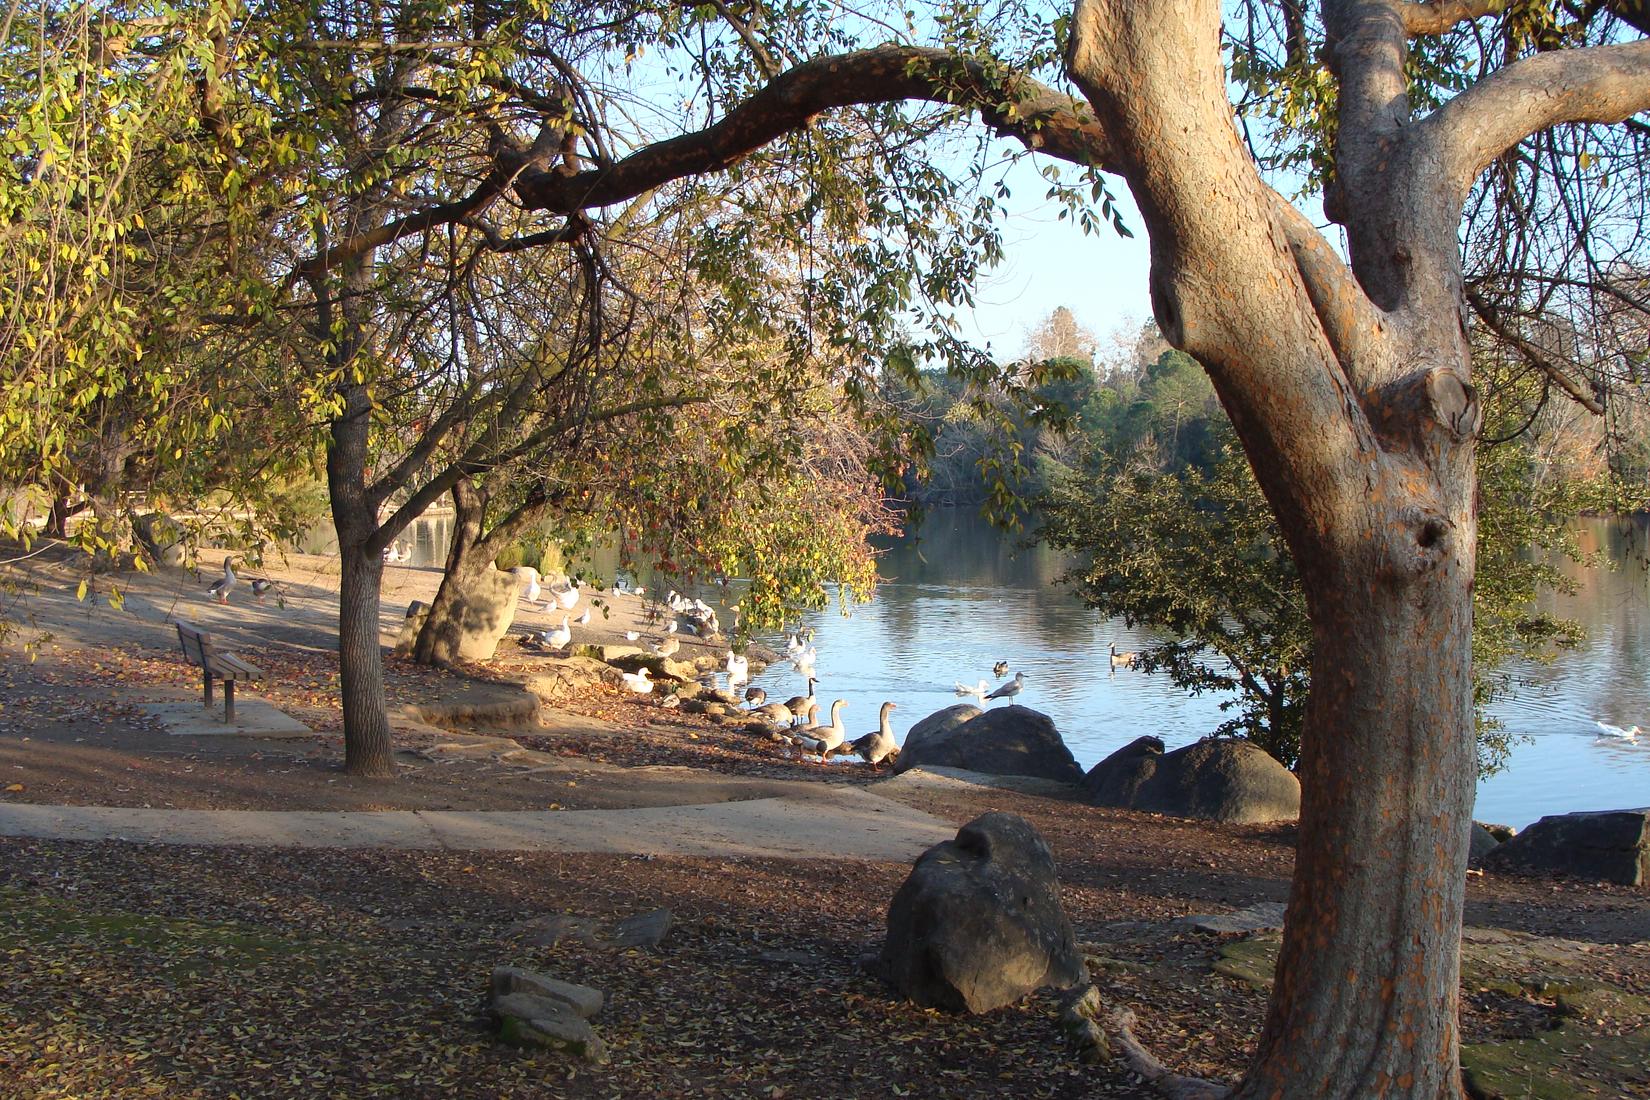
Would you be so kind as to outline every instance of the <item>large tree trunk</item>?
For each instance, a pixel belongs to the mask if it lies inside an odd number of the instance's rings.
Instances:
[[[1071,71],[1094,105],[1151,233],[1153,308],[1167,338],[1205,363],[1291,548],[1305,586],[1315,645],[1300,767],[1303,795],[1296,870],[1273,1002],[1255,1061],[1237,1095],[1275,1100],[1364,1100],[1376,1097],[1432,1098],[1459,1095],[1456,989],[1466,849],[1475,775],[1471,713],[1470,630],[1475,527],[1471,441],[1479,420],[1466,342],[1458,320],[1459,262],[1449,211],[1405,205],[1425,189],[1398,186],[1397,162],[1382,165],[1383,191],[1361,193],[1343,169],[1338,196],[1351,221],[1356,279],[1301,217],[1261,182],[1233,126],[1219,44],[1217,0],[1081,0],[1075,16]],[[1343,130],[1359,117],[1343,105]]]
[[[1469,518],[1449,536],[1454,550],[1430,569],[1401,578],[1382,560],[1349,561],[1339,576],[1321,572],[1312,600],[1315,651],[1301,766],[1302,809],[1288,921],[1267,1023],[1251,1073],[1239,1095],[1258,1097],[1451,1097],[1459,1095],[1457,1016],[1458,954],[1466,856],[1476,773],[1472,736],[1470,661],[1472,536]],[[1382,532],[1404,532],[1398,508],[1371,505],[1371,546],[1384,548]]]

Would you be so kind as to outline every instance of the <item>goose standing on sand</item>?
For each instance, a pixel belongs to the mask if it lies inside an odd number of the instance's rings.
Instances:
[[[216,581],[206,590],[208,595],[214,597],[219,603],[228,604],[228,595],[237,583],[238,579],[232,569],[232,558],[225,558],[223,565],[223,577]]]
[[[564,613],[560,626],[542,634],[543,640],[551,647],[557,649],[564,648],[571,643],[572,632],[568,622],[568,618]]]
[[[1110,646],[1110,666],[1114,669],[1121,667],[1134,668],[1140,656],[1138,652],[1129,652],[1119,653],[1114,641]]]
[[[1000,660],[994,664],[992,671],[996,678],[1001,679],[1005,677],[1009,669],[1009,662],[1005,660]]]
[[[569,579],[565,587],[554,585],[550,587],[550,594],[562,610],[570,611],[577,604],[579,597],[579,583],[575,580]]]
[[[252,578],[248,584],[256,602],[263,603],[266,595],[277,587],[274,582],[266,578]]]
[[[818,703],[811,698],[800,711],[795,712],[795,723],[792,728],[792,732],[800,734],[807,733],[817,728]]]
[[[831,724],[827,726],[815,726],[806,731],[805,740],[815,746],[810,750],[820,753],[822,763],[826,761],[831,751],[841,746],[846,739],[846,732],[841,717],[841,711],[848,704],[842,699],[838,699],[833,702],[831,710]]]
[[[784,703],[772,702],[754,707],[750,712],[782,727],[788,727],[793,724],[795,717],[793,713]]]
[[[1631,742],[1636,741],[1638,734],[1643,731],[1637,724],[1627,729],[1600,721],[1595,721],[1600,731],[1596,736],[1598,740],[1619,740]]]
[[[650,694],[654,689],[654,684],[649,678],[649,671],[648,667],[642,667],[637,673],[623,673],[622,678],[624,685],[630,692],[638,694]]]
[[[540,575],[536,569],[526,566],[516,566],[511,571],[519,578],[526,577],[528,586],[522,596],[530,603],[537,601],[541,592]]]
[[[999,699],[1012,699],[1017,696],[1023,691],[1025,676],[1024,672],[1017,672],[1013,680],[1007,683],[985,696],[984,701]]]
[[[882,762],[898,757],[899,747],[892,729],[889,715],[898,706],[892,702],[884,702],[880,710],[878,730],[860,737],[850,742],[847,748],[861,756],[865,761],[873,766],[880,766]]]
[[[679,651],[681,644],[679,638],[669,634],[663,641],[653,647],[654,653],[661,657],[671,657]]]
[[[955,684],[955,694],[959,697],[966,697],[973,696],[983,701],[990,690],[987,680],[981,679],[977,686],[970,686],[959,682]]]

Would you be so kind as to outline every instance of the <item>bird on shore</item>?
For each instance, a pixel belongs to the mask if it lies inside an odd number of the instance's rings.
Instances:
[[[561,609],[569,611],[577,604],[579,597],[579,586],[577,581],[570,579],[565,587],[559,586],[550,586],[550,592],[552,597]]]
[[[983,701],[990,690],[990,686],[987,681],[982,678],[976,686],[967,685],[959,682],[955,684],[955,694],[959,697],[977,697]]]
[[[530,603],[537,601],[541,592],[540,575],[535,568],[527,566],[516,566],[510,571],[519,578],[526,578],[527,586],[523,594],[523,598]],[[548,611],[548,607],[542,609]]]
[[[845,700],[838,699],[833,702],[831,710],[831,724],[827,726],[815,726],[805,732],[804,740],[813,746],[812,750],[821,754],[821,763],[826,761],[830,752],[840,746],[846,739],[846,732],[841,719],[841,711],[847,704]]]
[[[1007,683],[985,696],[985,701],[1000,699],[1011,699],[1017,696],[1023,691],[1025,676],[1024,672],[1017,672],[1013,680]]]
[[[545,643],[554,649],[561,649],[567,646],[571,641],[572,632],[568,622],[568,617],[564,614],[560,625],[552,630],[544,632],[541,636]]]
[[[1001,679],[1005,677],[1009,669],[1009,662],[1005,660],[1000,660],[994,664],[992,671],[996,678]]]
[[[214,597],[219,603],[228,604],[228,596],[237,583],[238,579],[232,568],[232,558],[225,558],[223,565],[223,577],[214,582],[206,591],[208,595]]]
[[[276,582],[265,578],[252,578],[249,582],[250,589],[256,602],[263,603],[266,595],[277,588]]]
[[[1136,665],[1140,656],[1138,652],[1129,652],[1119,653],[1114,641],[1110,645],[1110,666],[1114,669],[1121,667],[1132,668]]]
[[[672,635],[666,637],[663,641],[652,647],[655,654],[661,657],[671,657],[679,651],[681,644],[678,638]]]
[[[649,669],[643,666],[637,673],[623,673],[622,678],[624,685],[630,692],[638,694],[650,694],[654,689],[654,684],[649,678]]]
[[[640,636],[638,631],[628,630],[623,632],[624,639],[629,642],[634,642],[638,640]]]
[[[890,713],[897,708],[897,704],[884,701],[879,714],[879,729],[855,739],[849,743],[846,750],[856,753],[873,766],[880,766],[883,762],[898,757],[899,747],[891,726]]]
[[[751,687],[744,693],[744,698],[748,708],[754,708],[762,705],[766,700],[767,696],[765,690],[759,687]]]
[[[792,711],[781,702],[772,702],[753,707],[751,713],[761,717],[783,728],[788,728],[793,724],[795,716]]]
[[[575,625],[583,626],[588,625],[591,619],[591,611],[589,607],[585,607],[587,608],[577,617],[573,621]]]
[[[807,691],[805,695],[794,696],[785,701],[785,706],[795,715],[802,715],[814,701],[816,679],[810,675],[807,680]]]
[[[800,711],[793,712],[795,720],[791,731],[796,734],[806,733],[818,727],[817,723],[818,705],[817,701],[810,699]]]
[[[1633,742],[1642,731],[1638,724],[1628,728],[1624,728],[1599,721],[1595,721],[1600,731],[1596,736],[1598,740],[1619,740]]]
[[[402,549],[405,545],[402,541],[396,540],[382,551],[382,559],[389,564],[400,564],[411,560],[412,556],[410,548]]]

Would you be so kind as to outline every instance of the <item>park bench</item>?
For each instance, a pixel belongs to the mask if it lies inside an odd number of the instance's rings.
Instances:
[[[235,686],[237,682],[253,682],[263,679],[263,672],[232,654],[217,648],[210,634],[187,622],[177,621],[176,625],[185,660],[191,665],[202,668],[204,684],[204,706],[210,708],[213,702],[213,680],[222,680],[225,705],[225,722],[231,725],[234,721]]]

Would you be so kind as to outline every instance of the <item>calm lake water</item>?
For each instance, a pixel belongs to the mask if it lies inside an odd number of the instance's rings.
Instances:
[[[1162,676],[1109,668],[1109,644],[1131,651],[1153,641],[1153,634],[1098,616],[1057,583],[1069,560],[1044,546],[1021,547],[1022,539],[996,531],[965,508],[932,511],[919,534],[890,542],[878,565],[882,581],[869,604],[808,614],[804,622],[815,629],[822,711],[837,697],[848,701],[844,717],[852,735],[874,729],[882,701],[898,703],[893,725],[900,735],[931,712],[958,702],[956,682],[977,684],[1000,659],[1027,673],[1026,691],[1016,701],[1050,715],[1084,768],[1145,733],[1161,737],[1170,749],[1193,742],[1222,721],[1219,696],[1189,697]],[[1480,783],[1475,817],[1522,827],[1546,814],[1650,805],[1650,731],[1635,744],[1598,740],[1594,720],[1650,727],[1650,577],[1644,565],[1650,520],[1583,520],[1577,529],[1584,548],[1600,552],[1615,568],[1568,567],[1579,590],[1543,601],[1550,610],[1581,622],[1588,634],[1582,646],[1550,666],[1517,664],[1514,691],[1490,709],[1520,740],[1506,770]],[[417,565],[442,563],[451,520],[437,517],[417,522],[405,537]],[[752,681],[780,699],[806,688],[789,664],[779,664]],[[722,591],[701,587],[683,589],[714,603]],[[782,650],[781,637],[761,639]]]
[[[1217,696],[1189,697],[1162,676],[1109,668],[1109,644],[1127,652],[1153,640],[1152,635],[1091,612],[1057,582],[1068,560],[1044,546],[1021,549],[1018,538],[996,532],[963,509],[931,513],[919,536],[893,542],[879,563],[882,582],[873,601],[842,615],[836,609],[807,616],[816,633],[820,698],[848,700],[844,718],[853,734],[874,729],[881,702],[896,701],[895,728],[901,733],[932,711],[956,703],[955,682],[978,683],[999,659],[1027,673],[1026,690],[1016,701],[1049,714],[1084,768],[1145,733],[1161,737],[1170,749],[1193,742],[1223,720]],[[1650,733],[1637,744],[1599,742],[1594,720],[1650,726],[1650,592],[1644,567],[1645,523],[1587,520],[1580,533],[1586,546],[1606,552],[1618,569],[1572,569],[1580,590],[1548,601],[1553,610],[1586,626],[1586,642],[1552,666],[1517,666],[1515,694],[1491,708],[1512,733],[1529,737],[1515,746],[1507,770],[1481,783],[1475,817],[1523,827],[1544,814],[1650,805]],[[802,691],[800,676],[781,664],[754,681],[776,696]]]

